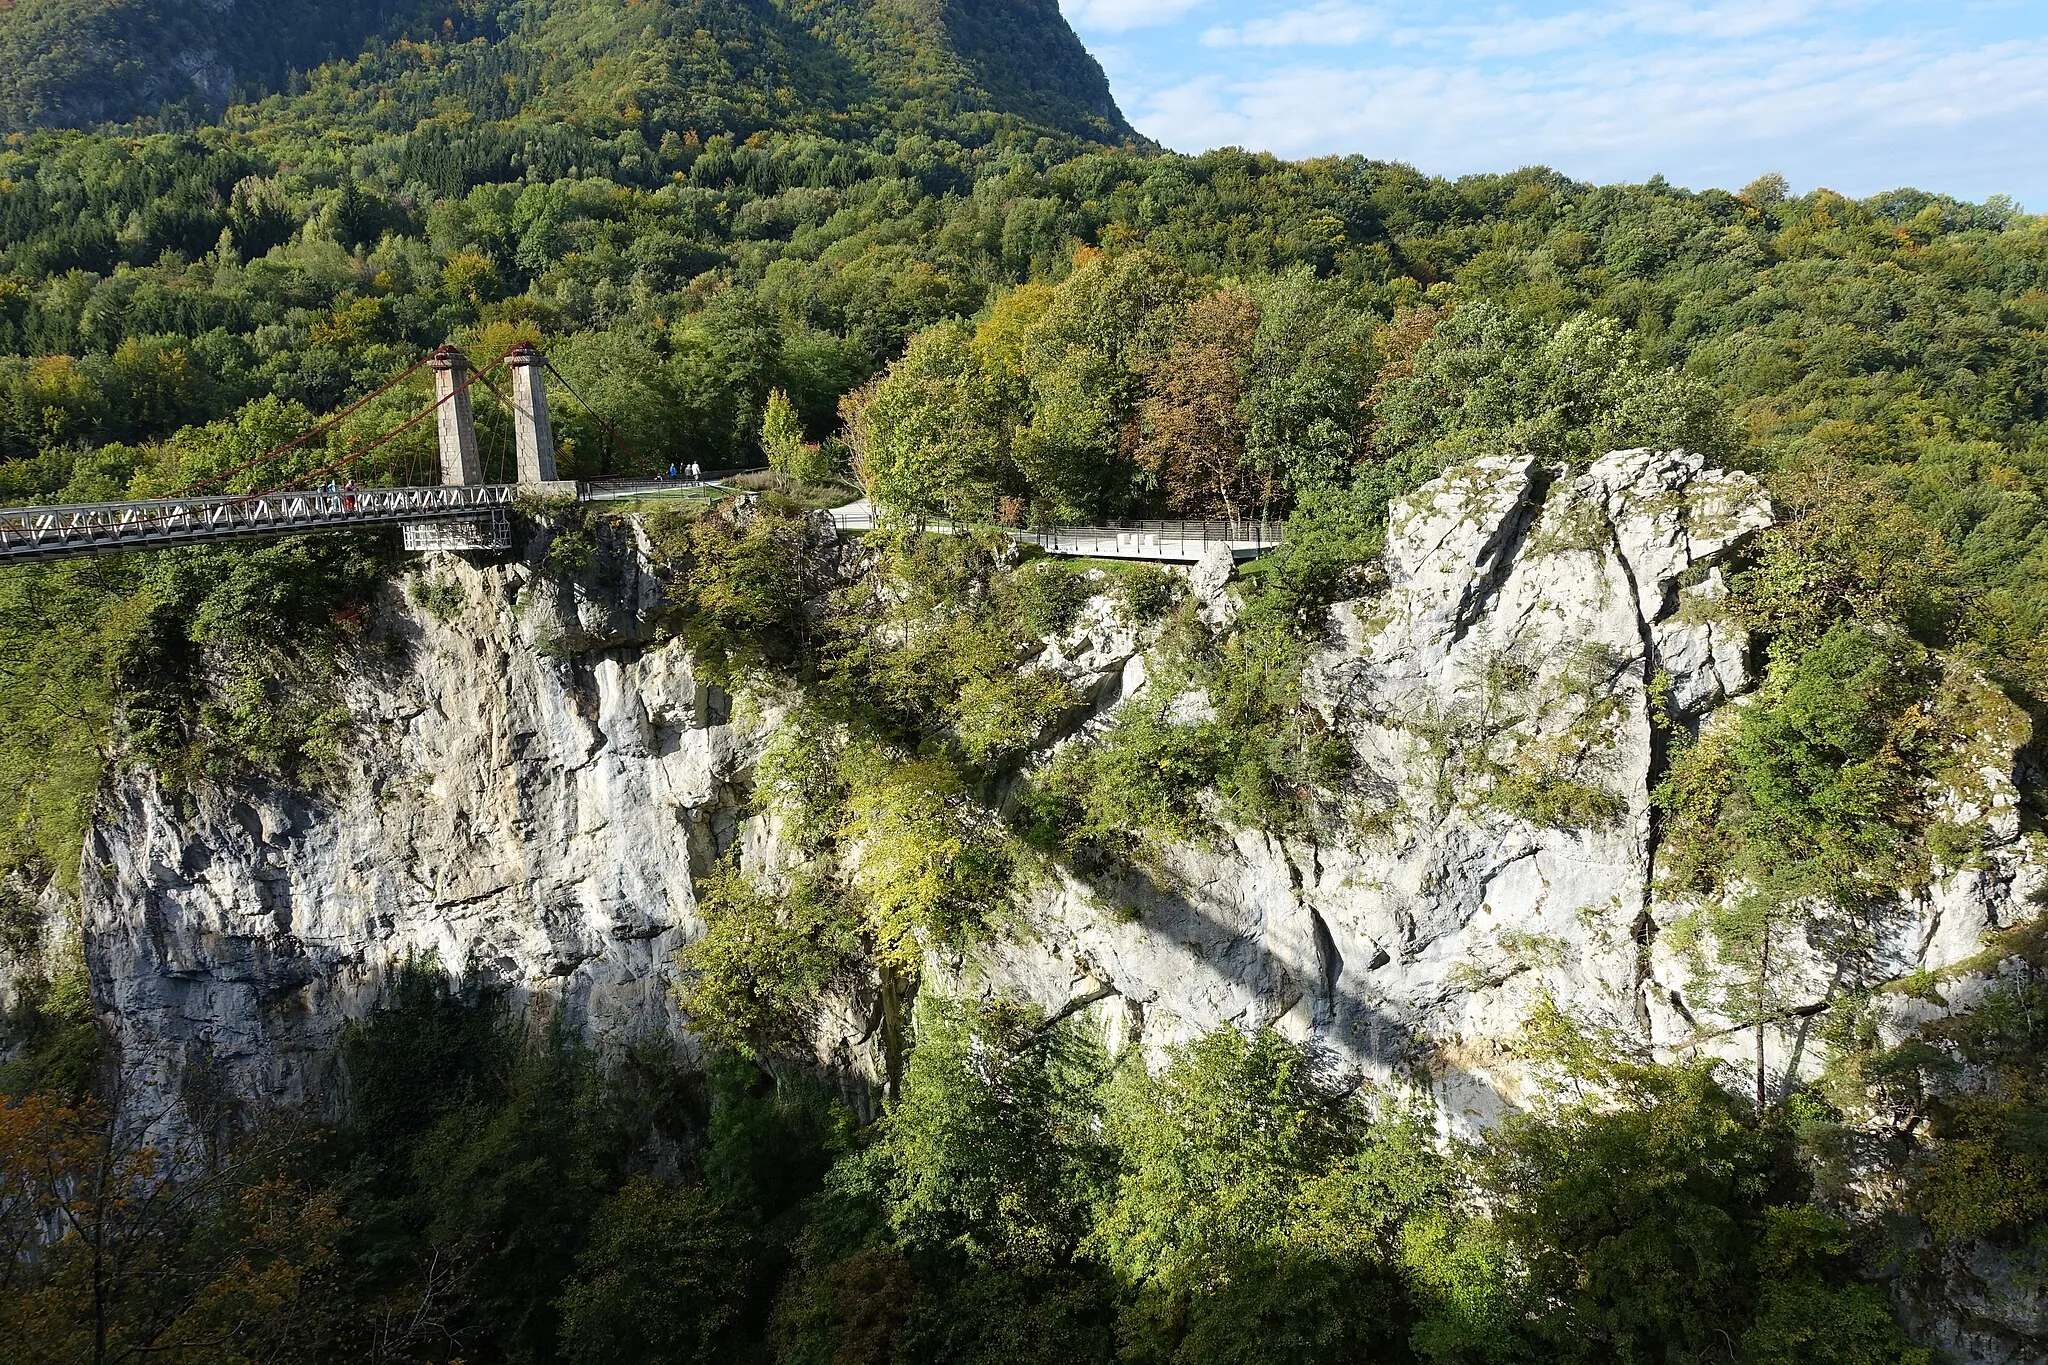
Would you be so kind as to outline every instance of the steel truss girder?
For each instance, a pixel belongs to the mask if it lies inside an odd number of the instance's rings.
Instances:
[[[295,533],[475,516],[480,512],[511,507],[518,485],[473,485],[357,489],[353,492],[306,491],[254,495],[0,509],[0,564]]]

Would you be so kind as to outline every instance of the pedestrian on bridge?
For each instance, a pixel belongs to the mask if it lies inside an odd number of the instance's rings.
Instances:
[[[356,498],[357,488],[351,479],[342,486],[342,505],[344,511],[353,512],[356,506]]]
[[[330,511],[339,511],[339,499],[337,495],[337,485],[334,480],[330,479],[326,482],[324,490],[326,494]]]

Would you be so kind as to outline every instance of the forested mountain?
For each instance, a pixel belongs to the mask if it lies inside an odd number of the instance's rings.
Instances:
[[[410,0],[373,0],[364,4],[303,4],[282,0],[24,0],[0,10],[0,121],[9,129],[78,126],[148,117],[176,122],[204,121],[233,101],[284,88],[292,72],[356,54],[368,38],[405,17],[432,23]]]
[[[528,507],[515,564],[424,564],[377,536],[311,537],[0,569],[0,975],[8,1016],[0,1114],[0,1359],[940,1362],[1841,1362],[2040,1359],[2048,1190],[2041,726],[2048,699],[2048,219],[1907,189],[1859,200],[1762,176],[1740,192],[1582,183],[1540,167],[1452,180],[1364,155],[1293,163],[1233,149],[1179,157],[1135,139],[1051,0],[565,0],[427,7],[28,0],[1,13],[0,309],[0,506],[314,480],[428,400],[415,362],[446,341],[483,360],[538,342],[564,379],[554,423],[571,477],[677,462],[779,468],[763,496],[620,521]],[[1580,868],[1603,838],[1641,858],[1631,905],[1580,906],[1441,978],[1442,1031],[1388,1025],[1384,1070],[1331,1079],[1328,1000],[1303,1043],[1249,1007],[1135,1066],[1086,1009],[962,988],[1046,884],[1107,925],[1143,923],[1115,886],[1173,896],[1174,856],[1293,858],[1242,897],[1259,915],[1300,907],[1323,859],[1457,822]],[[578,1031],[603,1011],[514,1012],[579,982],[556,905],[517,907],[533,967],[461,935],[605,821],[508,853],[448,814],[458,762],[537,742],[509,722],[370,792],[339,789],[465,700],[401,687],[439,649],[555,687],[575,746],[640,655],[685,656],[694,699],[619,730],[637,763],[702,740],[735,804],[654,812],[684,844],[675,942],[658,979],[704,1050]],[[1727,553],[1684,563],[1615,655],[1494,660],[1457,705],[1407,720],[1434,807],[1396,810],[1356,733],[1389,709],[1332,699],[1330,677],[1401,589],[1389,512],[1431,485],[1585,514],[1515,533],[1584,573],[1625,555],[1591,493],[1634,446],[1687,450],[1771,513],[1738,536],[1670,491],[1639,510]],[[993,527],[1139,515],[1284,521],[1287,547],[1201,596],[1186,575],[1017,562]],[[465,842],[439,871],[345,865],[308,901],[284,895],[299,814],[351,799],[411,848],[441,819]],[[173,1084],[114,1054],[113,939],[163,953],[166,1012],[207,1035]],[[1497,1036],[1460,1033],[1462,994],[1567,977],[1578,934],[1627,964],[1612,1010],[1576,1014],[1545,985]],[[1333,985],[1404,967],[1440,911],[1441,876],[1409,888],[1383,946],[1340,963],[1323,920],[1302,935]],[[284,1113],[220,1079],[358,987],[362,1016],[264,1064],[330,1089]],[[1082,693],[1043,663],[1087,636],[1143,640],[1149,691]],[[1511,1118],[1454,1140],[1439,1104],[1451,1062],[1515,1067]],[[368,886],[386,871],[470,957],[399,956]],[[138,1095],[202,1118],[174,1177],[137,1135]],[[894,524],[855,553],[806,512],[860,491]],[[431,428],[414,428],[347,469],[366,484],[432,469]],[[1660,655],[1706,631],[1726,686],[1682,699]],[[334,968],[303,915],[340,906],[371,945]],[[82,933],[89,886],[139,877],[128,920]],[[661,581],[644,638],[615,628],[600,598]],[[1643,733],[1626,774],[1595,761],[1627,702]],[[236,921],[204,899],[237,856],[253,860]],[[526,828],[532,789],[491,772],[487,790]],[[868,1053],[828,1052],[820,1020],[837,1009]],[[1515,709],[1569,711],[1573,724],[1530,739]],[[1922,934],[1903,966],[1877,946],[1902,918]],[[651,953],[639,919],[594,937]],[[939,516],[988,534],[920,535]],[[774,739],[741,755],[747,715]]]
[[[857,126],[896,111],[918,118],[977,110],[1008,112],[1053,128],[1095,137],[1129,137],[1100,69],[1048,0],[689,0],[682,3],[630,4],[606,0],[535,0],[421,5],[414,0],[295,3],[267,0],[26,0],[0,11],[0,123],[15,130],[137,121],[174,127],[209,121],[230,103],[306,87],[310,69],[354,59],[377,38],[349,97],[308,111],[325,121],[348,113],[400,131],[429,115],[487,124],[508,114],[647,111],[657,129],[748,132],[798,121]]]

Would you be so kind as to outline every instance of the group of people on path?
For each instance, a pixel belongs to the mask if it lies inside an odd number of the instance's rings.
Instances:
[[[693,461],[686,466],[679,466],[672,462],[667,471],[667,481],[679,481],[685,477],[692,482],[702,482],[702,472],[701,465],[697,462]]]

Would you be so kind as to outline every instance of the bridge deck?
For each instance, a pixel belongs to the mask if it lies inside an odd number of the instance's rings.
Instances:
[[[650,492],[696,490],[718,486],[710,479],[695,482],[617,481],[579,487],[572,483],[366,488],[351,493],[316,491],[0,509],[0,564],[202,543],[306,531],[443,521],[503,513],[522,492],[579,496],[588,502],[645,495]],[[1240,560],[1253,558],[1278,546],[1279,528],[1260,524],[1165,520],[1120,527],[1062,527],[1040,531],[1009,531],[1015,539],[1061,556],[1190,563],[1218,545]],[[863,500],[831,512],[836,526],[845,531],[873,530],[881,523],[872,506]],[[931,523],[927,529],[950,533],[949,524]]]
[[[469,517],[509,507],[519,490],[517,485],[368,488],[349,493],[316,491],[0,509],[0,562],[17,562],[320,530]]]

